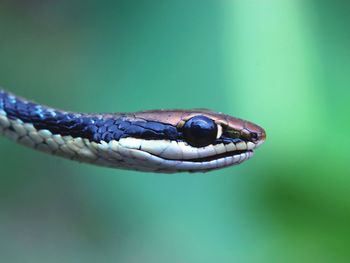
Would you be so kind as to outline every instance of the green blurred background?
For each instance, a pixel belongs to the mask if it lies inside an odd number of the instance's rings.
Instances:
[[[0,83],[10,91],[41,103],[69,110],[94,112],[132,111],[162,108],[209,108],[253,121],[266,128],[268,140],[257,152],[254,158],[242,165],[204,174],[152,174],[110,169],[81,164],[42,154],[0,138],[0,262],[164,262],[171,263],[248,262],[350,262],[350,185],[349,150],[350,16],[350,3],[346,1],[285,1],[273,0],[227,1],[192,0],[180,1],[161,0],[145,1],[79,1],[9,0],[0,2]]]

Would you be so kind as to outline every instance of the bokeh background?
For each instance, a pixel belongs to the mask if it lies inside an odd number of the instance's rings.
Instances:
[[[243,262],[350,262],[350,170],[349,166],[350,90],[350,3],[345,1],[206,0],[98,1],[9,0],[0,2],[0,80],[2,86],[15,93],[44,104],[75,111],[100,112],[129,111],[163,108],[209,108],[256,122],[266,129],[269,138],[251,160],[239,166],[204,174],[180,174],[168,175],[115,170],[76,163],[36,152],[0,138],[0,262],[165,262],[170,263]]]

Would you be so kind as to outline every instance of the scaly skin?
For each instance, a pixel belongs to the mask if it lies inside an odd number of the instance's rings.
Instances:
[[[159,110],[130,113],[94,114],[72,113],[54,109],[27,101],[4,91],[0,91],[0,133],[17,142],[35,149],[73,160],[104,166],[125,169],[166,173],[183,172],[204,172],[242,163],[253,155],[253,150],[263,143],[266,137],[263,129],[253,123],[223,114],[201,109],[187,110]],[[205,116],[214,122],[218,129],[217,139],[208,145],[201,147],[192,146],[184,136],[183,131],[184,123],[195,116]]]

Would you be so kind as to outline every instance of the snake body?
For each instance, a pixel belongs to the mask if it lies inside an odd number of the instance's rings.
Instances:
[[[183,172],[203,172],[238,164],[250,158],[257,147],[265,141],[265,131],[260,127],[250,122],[223,114],[201,109],[197,110],[159,110],[130,113],[96,114],[74,113],[55,109],[31,102],[27,100],[16,96],[4,90],[0,90],[0,133],[19,143],[41,151],[73,160],[104,166],[125,169],[166,173]]]

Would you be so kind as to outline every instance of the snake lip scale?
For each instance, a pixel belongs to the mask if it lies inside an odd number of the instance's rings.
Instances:
[[[263,128],[251,122],[220,113],[204,109],[180,110],[156,110],[128,113],[77,113],[60,110],[37,104],[14,95],[4,90],[0,90],[0,134],[26,146],[48,153],[77,161],[108,167],[133,170],[164,173],[187,172],[205,172],[239,164],[251,158],[254,152],[266,139],[266,134]]]
[[[214,160],[217,159],[233,156],[237,155],[244,154],[248,153],[253,154],[253,151],[251,150],[237,150],[235,151],[227,152],[219,154],[212,156],[205,157],[201,158],[196,158],[187,160],[187,161],[194,162],[209,162]]]

